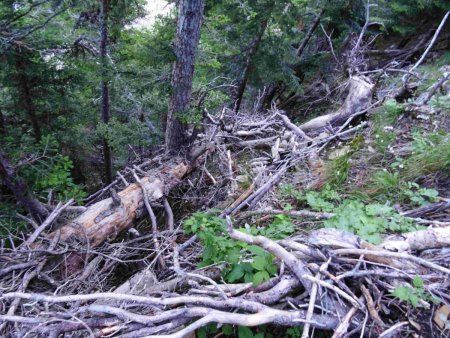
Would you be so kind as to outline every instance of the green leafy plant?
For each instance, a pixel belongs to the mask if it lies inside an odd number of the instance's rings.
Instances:
[[[290,183],[288,183],[280,185],[279,192],[280,197],[285,198],[293,198],[297,200],[302,200],[304,196],[304,192],[303,191],[299,191],[294,185]]]
[[[303,330],[301,327],[292,327],[287,329],[284,337],[287,338],[296,338],[301,337]]]
[[[323,211],[330,211],[334,209],[334,205],[333,202],[339,202],[341,199],[339,195],[335,190],[331,189],[328,184],[324,189],[319,192],[315,191],[308,191],[305,195],[305,200],[314,210]]]
[[[450,110],[450,95],[441,96],[437,95],[438,96],[433,97],[430,102],[430,105],[434,108],[440,109],[448,113]]]
[[[238,337],[241,338],[264,338],[264,334],[265,333],[261,332],[255,334],[250,328],[242,326],[239,326],[238,329]]]
[[[364,205],[360,200],[345,200],[334,210],[335,216],[325,221],[323,226],[328,227],[335,228],[353,233],[374,244],[379,244],[381,241],[381,234],[388,231],[399,232],[403,232],[416,230],[418,228],[412,223],[394,211],[391,207],[380,204],[372,204]]]
[[[267,325],[260,325],[253,329],[248,327],[242,326],[234,326],[226,324],[221,327],[221,333],[225,336],[231,336],[241,338],[272,338],[273,336],[271,333],[267,332]],[[210,324],[201,328],[197,332],[197,337],[201,338],[205,338],[209,335],[215,335],[220,331],[216,324]]]
[[[276,215],[271,223],[265,227],[257,229],[252,232],[256,235],[259,234],[275,240],[282,239],[287,237],[291,235],[295,231],[295,227],[291,220],[288,216],[280,214],[282,215]]]
[[[379,200],[386,201],[395,198],[399,194],[401,183],[401,177],[399,171],[390,171],[383,169],[374,172],[372,176],[368,181],[367,187],[364,188],[365,192],[366,190],[372,198],[376,198]]]
[[[379,109],[377,113],[373,116],[374,122],[374,128],[373,132],[375,141],[375,145],[379,151],[383,151],[395,140],[396,136],[395,132],[393,130],[392,126],[398,118],[404,111],[405,107],[403,104],[397,103],[395,100],[391,99],[385,102]]]
[[[408,188],[402,192],[410,199],[410,201],[420,206],[424,206],[432,202],[436,201],[439,194],[437,190],[420,187],[417,183],[411,182],[407,182]]]
[[[202,262],[198,265],[205,266],[226,262],[226,266],[223,272],[224,278],[229,282],[243,281],[248,282],[252,282],[255,286],[260,284],[264,281],[269,281],[270,277],[275,275],[277,271],[277,266],[273,263],[274,257],[263,249],[254,245],[249,245],[245,243],[231,239],[228,234],[226,228],[225,220],[217,216],[213,211],[206,213],[198,212],[194,214],[184,222],[184,228],[187,233],[196,233],[203,245]],[[275,219],[269,226],[262,228],[250,227],[239,230],[254,235],[263,235],[273,239],[279,239],[284,238],[293,233],[294,227],[287,216],[279,215]]]
[[[284,198],[292,198],[299,203],[306,204],[310,207],[315,210],[322,211],[330,211],[334,209],[334,203],[341,200],[339,193],[335,190],[328,184],[320,191],[316,191],[312,190],[308,191],[300,191],[294,188],[292,184],[283,184],[280,189],[280,196]],[[293,209],[292,205],[288,204],[284,207],[288,209]]]
[[[429,300],[434,301],[434,299],[428,294],[424,288],[424,283],[423,279],[418,276],[415,276],[412,281],[412,287],[396,287],[392,292],[391,290],[391,295],[397,298],[402,301],[409,303],[414,307],[418,306],[421,299],[425,301]]]
[[[354,152],[353,150],[347,154],[338,157],[332,160],[326,167],[326,174],[328,183],[333,186],[340,186],[344,184],[347,180],[351,167],[351,158]]]
[[[38,160],[20,168],[20,173],[28,182],[38,196],[45,199],[50,189],[57,200],[65,200],[73,198],[78,202],[87,195],[81,186],[74,183],[71,172],[74,166],[72,160],[67,156],[58,153],[59,144],[53,136],[45,135],[35,148],[35,153]]]

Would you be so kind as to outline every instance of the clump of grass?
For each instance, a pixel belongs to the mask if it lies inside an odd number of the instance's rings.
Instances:
[[[436,66],[439,67],[441,67],[450,64],[450,51],[446,51],[448,52],[443,53],[441,57],[436,61]]]
[[[422,65],[419,70],[423,79],[420,83],[418,87],[418,93],[425,91],[430,87],[443,75],[440,69],[441,67],[450,64],[450,52],[445,52],[439,59],[434,62]]]
[[[351,167],[351,157],[352,153],[340,156],[332,160],[327,165],[325,170],[328,184],[334,187],[342,186],[347,181]]]
[[[405,159],[402,174],[405,180],[414,180],[419,177],[437,172],[441,170],[447,170],[450,166],[450,137],[448,134],[440,133],[433,133],[424,135],[419,133],[413,133],[412,151],[411,156]]]
[[[397,199],[398,192],[401,190],[401,184],[402,182],[400,177],[399,172],[391,172],[385,169],[374,172],[373,176],[368,180],[368,186],[366,190],[369,196],[378,200],[386,200]]]
[[[414,182],[426,175],[432,174],[446,169],[450,167],[450,136],[443,133],[437,133],[423,134],[417,131],[412,133],[411,151],[410,155],[404,158],[398,157],[391,164],[385,165],[383,169],[374,170],[362,189],[353,192],[353,194],[367,201],[377,201],[381,203],[388,201],[395,203],[407,204],[419,199],[420,195],[426,196],[426,191],[417,186]]]
[[[433,97],[430,102],[430,105],[434,108],[442,110],[443,113],[449,115],[450,113],[450,95],[446,95],[442,96],[437,95]]]
[[[391,130],[387,128],[395,123],[399,117],[405,110],[405,106],[402,104],[396,102],[396,101],[392,99],[386,101],[378,110],[374,115],[373,119],[374,123],[374,129],[373,131],[375,140],[375,144],[379,151],[383,151],[395,140],[396,134]]]
[[[364,138],[362,135],[358,135],[349,143],[346,152],[342,155],[335,158],[328,162],[325,167],[325,173],[326,181],[327,185],[336,189],[344,185],[347,181],[349,177],[351,169],[353,165],[352,161],[352,157],[360,150],[364,143]]]

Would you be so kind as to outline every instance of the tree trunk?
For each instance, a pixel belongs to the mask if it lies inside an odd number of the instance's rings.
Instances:
[[[5,122],[3,114],[1,110],[0,111],[0,134],[4,134],[5,132]]]
[[[30,195],[29,190],[24,181],[20,178],[16,176],[15,168],[10,162],[6,155],[0,150],[0,178],[3,183],[14,195],[17,201],[24,207],[28,210],[32,217],[39,221],[44,219],[47,215],[47,211],[41,203],[32,197]]]
[[[166,131],[166,150],[170,152],[176,152],[186,147],[188,142],[187,129],[187,125],[183,118],[189,108],[192,91],[192,83],[194,72],[195,59],[199,40],[204,8],[204,0],[180,0],[177,24],[176,47],[175,47],[177,59],[174,64],[172,76],[172,94],[170,99]]]
[[[306,35],[296,52],[296,54],[299,58],[303,53],[303,52],[314,32],[318,26],[323,15],[325,10],[323,9],[322,9],[313,22]]]
[[[26,74],[26,70],[27,66],[19,59],[16,64],[18,72],[18,85],[20,102],[19,103],[27,114],[30,120],[32,126],[34,137],[37,142],[41,140],[41,131],[37,116],[36,115],[36,110],[31,96],[29,80]]]
[[[250,46],[246,54],[244,67],[242,79],[238,85],[238,87],[235,99],[234,109],[236,112],[239,111],[241,104],[250,73],[253,58],[257,51],[260,44],[262,38],[267,27],[268,19],[263,19],[260,24],[260,29],[257,35],[250,44]]]
[[[108,0],[101,0],[101,24],[100,31],[101,35],[100,48],[102,70],[101,93],[102,100],[101,101],[101,117],[103,123],[108,124],[110,119],[109,96],[109,92],[107,76],[107,51],[108,29]],[[106,183],[108,184],[112,182],[113,175],[112,172],[112,159],[111,150],[107,139],[104,137],[102,141],[103,145],[103,152]]]
[[[173,165],[168,165],[166,162],[163,170],[155,170],[153,178],[146,177],[141,179],[142,186],[136,183],[131,184],[117,194],[116,199],[108,198],[91,205],[80,215],[75,219],[70,221],[60,229],[60,235],[55,232],[49,237],[58,235],[62,241],[73,240],[84,242],[88,241],[90,248],[95,247],[108,240],[112,240],[118,236],[121,232],[131,227],[134,221],[143,209],[143,203],[144,195],[142,188],[146,189],[146,194],[150,202],[157,200],[176,186],[190,173],[195,169],[195,163],[189,164],[183,162]]]

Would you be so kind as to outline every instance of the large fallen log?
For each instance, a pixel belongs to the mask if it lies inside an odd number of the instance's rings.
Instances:
[[[421,250],[441,248],[450,247],[450,227],[445,227],[439,228],[433,228],[395,235],[390,236],[380,245],[385,249],[398,252],[404,252],[414,250]]]
[[[137,183],[128,185],[125,189],[109,198],[100,201],[90,206],[82,214],[59,229],[61,241],[70,241],[74,240],[89,243],[89,247],[95,247],[106,241],[110,241],[117,237],[118,234],[132,226],[144,204],[143,200],[144,196],[141,186]],[[150,202],[159,199],[180,183],[182,179],[193,170],[194,166],[183,161],[169,169],[160,170],[153,178],[146,177],[141,180],[142,187],[145,188]],[[57,235],[57,232],[53,232],[48,236],[53,237]]]
[[[352,115],[367,108],[370,104],[372,96],[372,91],[374,87],[370,80],[362,76],[352,76],[349,81],[349,92],[343,105],[336,112],[315,118],[299,126],[299,128],[304,132],[312,130],[318,130],[331,124],[332,125],[339,121],[344,121]]]

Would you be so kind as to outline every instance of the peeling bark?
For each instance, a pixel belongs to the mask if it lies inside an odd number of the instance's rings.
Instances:
[[[106,241],[110,241],[117,237],[118,234],[132,226],[143,206],[143,192],[139,184],[135,183],[130,185],[117,194],[119,199],[108,198],[98,202],[88,207],[86,211],[72,221],[65,225],[60,230],[60,240],[67,241],[75,240],[83,242],[88,242],[90,247],[95,247]],[[150,201],[154,201],[162,197],[178,184],[187,175],[194,169],[194,166],[182,162],[166,172],[161,172],[158,178],[150,178],[146,177],[141,179],[142,185],[146,190]],[[56,232],[50,234],[50,237],[56,236]]]

